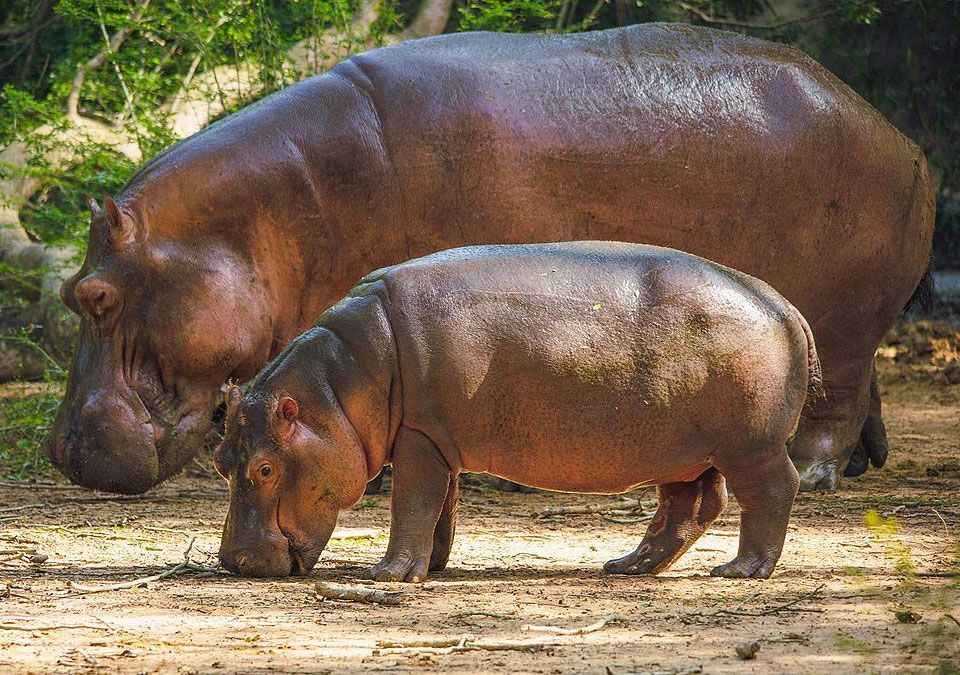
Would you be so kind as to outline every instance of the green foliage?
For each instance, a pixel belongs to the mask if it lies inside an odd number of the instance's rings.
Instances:
[[[42,384],[17,385],[11,390],[5,391],[5,396],[0,397],[0,478],[27,479],[51,475],[54,471],[41,447],[41,443],[49,430],[62,393],[62,388],[57,375],[52,375],[50,382]]]
[[[518,0],[514,1],[492,0],[472,0],[460,6],[459,26],[461,30],[484,31],[516,32],[547,29],[555,23],[561,4],[560,0]]]
[[[0,95],[0,145],[25,140],[34,152],[27,168],[0,167],[0,178],[23,177],[39,179],[44,188],[23,207],[20,216],[31,237],[49,244],[70,243],[84,250],[89,220],[85,197],[116,193],[137,169],[131,161],[103,146],[79,138],[76,148],[84,161],[64,172],[41,159],[56,131],[68,123],[64,113],[79,66],[104,50],[111,36],[124,28],[132,31],[118,50],[108,53],[102,66],[87,71],[78,102],[78,113],[128,129],[134,134],[144,158],[155,155],[174,142],[165,105],[196,76],[218,66],[242,66],[262,84],[261,94],[269,93],[303,76],[289,71],[283,57],[295,42],[332,29],[343,29],[349,22],[359,0],[296,0],[289,2],[262,0],[157,0],[135,3],[124,0],[59,0],[36,40],[51,56],[36,80],[31,71],[16,75],[16,69],[0,70],[0,81],[7,82]],[[401,22],[396,0],[383,1],[379,19],[373,29],[375,42]],[[20,0],[10,18],[30,19],[29,2]],[[47,34],[64,38],[54,51]],[[18,53],[15,46],[0,49],[0,56]],[[224,97],[218,81],[210,97]],[[249,101],[240,101],[226,109],[225,115]],[[43,135],[36,130],[46,123],[52,131]],[[138,6],[146,8],[138,18]]]

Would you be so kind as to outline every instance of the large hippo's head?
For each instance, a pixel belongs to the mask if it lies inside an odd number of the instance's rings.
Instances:
[[[214,457],[216,469],[230,484],[230,503],[219,554],[222,564],[232,572],[245,576],[272,576],[305,575],[311,571],[335,528],[339,512],[361,500],[368,477],[368,468],[363,448],[329,387],[302,414],[297,400],[283,393],[273,394],[254,391],[242,398],[237,387],[230,387],[226,434]]]
[[[269,356],[269,319],[263,310],[262,285],[240,255],[226,245],[182,238],[146,237],[145,213],[108,200],[102,209],[91,199],[92,222],[87,256],[79,272],[61,286],[62,301],[81,317],[79,340],[64,399],[47,443],[51,459],[71,480],[84,486],[122,493],[139,493],[175,474],[199,449],[211,427],[211,415],[221,384],[230,377],[249,377]]]

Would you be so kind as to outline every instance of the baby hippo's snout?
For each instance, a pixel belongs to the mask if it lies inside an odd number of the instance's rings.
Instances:
[[[281,545],[272,545],[250,546],[226,549],[222,547],[219,553],[220,561],[224,568],[237,575],[247,577],[285,577],[292,574],[292,561],[285,539]]]

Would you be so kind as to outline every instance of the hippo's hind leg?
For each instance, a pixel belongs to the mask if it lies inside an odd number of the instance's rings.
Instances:
[[[714,468],[710,468],[693,481],[672,483],[658,486],[658,509],[642,541],[635,551],[621,558],[609,561],[604,566],[604,570],[611,573],[632,574],[656,574],[666,569],[690,547],[725,509],[727,498],[724,477]]]
[[[459,502],[459,477],[458,473],[452,473],[450,477],[447,492],[439,518],[434,531],[433,546],[429,566],[429,571],[438,571],[446,568],[454,538]]]
[[[781,554],[790,514],[799,483],[798,473],[783,447],[777,452],[747,453],[740,455],[750,458],[750,462],[726,464],[717,461],[717,468],[723,472],[741,508],[741,525],[738,555],[733,561],[715,568],[710,574],[717,576],[739,578],[769,578]]]
[[[800,489],[804,491],[823,490],[828,491],[836,489],[839,479],[850,461],[854,464],[847,471],[856,471],[859,464],[866,468],[866,456],[857,457],[856,450],[864,438],[865,421],[871,402],[870,376],[872,372],[873,361],[852,361],[834,366],[824,362],[826,396],[808,403],[789,448],[790,456],[800,475]],[[877,407],[877,421],[880,414]],[[869,454],[871,448],[865,447]]]

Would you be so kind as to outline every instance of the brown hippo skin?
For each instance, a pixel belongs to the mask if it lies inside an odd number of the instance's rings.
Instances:
[[[657,24],[575,35],[456,34],[399,44],[353,57],[330,71],[274,94],[212,125],[148,162],[116,198],[93,210],[89,249],[81,271],[61,289],[65,303],[82,315],[79,347],[49,445],[52,459],[75,483],[118,492],[139,493],[174,474],[198,451],[211,428],[211,410],[223,381],[247,379],[370,270],[455,245],[598,239],[644,242],[681,248],[763,278],[804,312],[818,337],[828,395],[805,418],[790,450],[805,486],[830,488],[858,443],[880,464],[886,451],[878,400],[869,399],[874,350],[921,280],[930,250],[933,201],[925,160],[917,148],[848,88],[798,50],[730,33],[678,25]],[[865,469],[865,451],[854,464]]]
[[[810,329],[800,313],[767,284],[733,270],[672,249],[610,242],[574,242],[558,244],[471,247],[442,252],[370,274],[342,301],[322,315],[315,327],[296,339],[253,380],[246,395],[231,391],[225,439],[215,454],[215,465],[230,484],[231,501],[219,555],[226,568],[248,576],[283,576],[310,571],[329,538],[340,510],[358,502],[366,484],[387,462],[393,466],[392,517],[388,553],[369,573],[378,580],[420,581],[447,562],[453,537],[459,471],[485,472],[535,487],[572,492],[618,493],[644,485],[658,484],[659,509],[637,551],[605,565],[611,572],[654,573],[665,569],[701,535],[725,507],[727,480],[742,509],[740,548],[735,560],[714,570],[714,575],[768,578],[779,558],[799,478],[786,450],[810,389],[820,387],[820,366]]]

